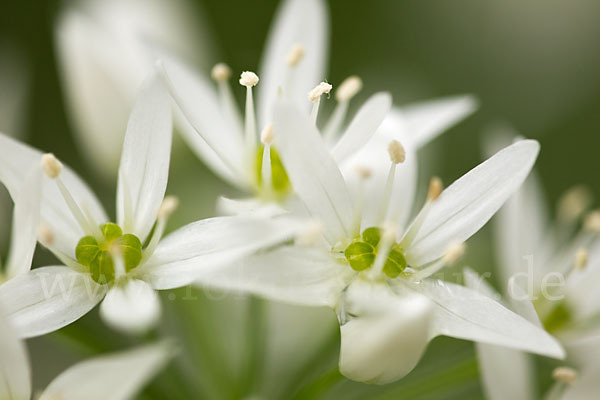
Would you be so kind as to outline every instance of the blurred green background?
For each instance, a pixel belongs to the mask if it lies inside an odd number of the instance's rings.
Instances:
[[[551,205],[567,187],[580,183],[588,184],[596,195],[600,194],[599,162],[600,138],[600,3],[595,0],[517,0],[489,1],[469,0],[439,1],[427,0],[330,0],[331,29],[328,80],[335,85],[352,73],[360,75],[365,83],[362,98],[377,90],[391,91],[396,105],[447,95],[473,93],[482,105],[477,113],[433,142],[424,153],[421,162],[428,165],[420,179],[433,172],[449,183],[482,160],[482,134],[497,122],[508,123],[522,135],[540,140],[542,151],[537,166]],[[319,392],[319,380],[305,392],[297,391],[335,366],[338,340],[333,312],[300,310],[289,307],[268,305],[264,321],[247,313],[248,301],[243,297],[184,290],[164,294],[165,321],[151,336],[173,335],[181,340],[182,354],[143,394],[143,398],[235,398],[260,393],[266,398],[289,397],[294,393],[310,398]],[[0,80],[1,104],[14,104],[23,112],[11,111],[0,119],[0,130],[19,130],[22,138],[38,148],[53,152],[83,175],[100,195],[109,212],[113,211],[114,183],[101,179],[77,150],[59,79],[53,28],[59,11],[69,4],[53,0],[4,0],[0,6],[0,63],[3,69],[12,68],[24,83],[15,89],[15,82]],[[471,344],[449,339],[435,339],[421,364],[407,379],[387,387],[371,387],[342,380],[325,394],[330,398],[478,398],[482,396]],[[204,39],[215,51],[200,56],[207,65],[225,60],[235,72],[256,68],[277,0],[194,0],[195,18],[208,34]],[[65,367],[90,354],[112,350],[150,339],[123,337],[101,326],[94,313],[50,336],[29,341],[36,388],[40,388]],[[180,196],[183,206],[171,222],[171,228],[213,214],[216,195],[234,192],[209,172],[182,144],[172,162],[169,192]],[[472,240],[466,263],[482,270],[491,270],[495,261],[490,257],[489,228]],[[6,255],[9,213],[1,213],[1,254]],[[310,324],[312,338],[296,337],[286,328]],[[48,253],[40,250],[35,265],[52,262]],[[420,391],[434,377],[446,386]],[[253,343],[260,354],[245,354],[246,343]]]

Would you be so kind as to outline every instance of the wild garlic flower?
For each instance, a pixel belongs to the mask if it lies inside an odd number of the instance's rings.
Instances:
[[[55,378],[36,399],[43,400],[54,400],[105,399],[124,400],[132,398],[154,375],[167,364],[173,353],[173,346],[168,343],[164,342],[135,348],[136,349],[95,357],[72,366]],[[29,400],[33,398],[31,376],[31,369],[25,345],[7,322],[0,315],[0,398],[8,400]]]
[[[231,68],[221,63],[214,66],[211,75],[216,84],[216,88],[202,75],[196,74],[181,61],[166,55],[162,61],[164,76],[179,111],[189,124],[182,132],[189,145],[204,162],[218,175],[238,189],[254,197],[244,202],[222,199],[219,205],[222,212],[231,213],[255,210],[266,202],[285,203],[293,191],[287,172],[282,163],[277,145],[270,142],[270,134],[275,116],[272,108],[278,98],[292,102],[317,124],[321,99],[332,94],[337,103],[333,114],[321,125],[328,148],[345,157],[357,151],[373,134],[391,109],[391,99],[388,93],[378,93],[371,96],[347,124],[348,107],[352,99],[363,87],[360,77],[351,76],[336,87],[323,80],[327,65],[328,21],[326,6],[322,0],[285,0],[277,12],[267,40],[258,74],[248,71],[242,73],[239,82],[246,90],[245,112],[243,119],[235,102],[228,81],[232,75]],[[472,112],[476,106],[474,100],[466,95],[418,105],[395,111],[396,117],[390,121],[397,124],[397,130],[413,131],[418,137],[432,137]]]
[[[51,154],[43,154],[6,136],[0,136],[0,179],[15,199],[23,193],[23,174],[41,161],[46,178],[42,184],[40,241],[65,265],[38,268],[14,278],[0,286],[0,303],[4,305],[8,320],[23,337],[37,336],[60,328],[78,319],[101,301],[100,315],[111,327],[135,333],[144,331],[157,322],[160,314],[160,302],[154,289],[167,289],[190,284],[201,269],[210,268],[246,255],[257,249],[285,240],[294,233],[292,222],[238,217],[215,218],[190,223],[162,239],[169,216],[177,206],[177,200],[170,196],[164,197],[167,184],[171,142],[170,100],[161,80],[152,77],[145,84],[131,114],[123,146],[117,191],[117,223],[109,221],[99,201],[80,178]]]
[[[498,344],[556,357],[564,356],[561,346],[544,331],[491,299],[459,285],[429,278],[446,265],[456,262],[464,250],[463,242],[480,229],[525,179],[538,155],[539,145],[534,141],[522,141],[503,150],[462,177],[444,191],[439,180],[432,180],[427,202],[407,228],[402,228],[399,217],[407,200],[389,201],[395,196],[413,195],[412,191],[403,191],[402,183],[395,180],[396,170],[401,171],[410,154],[401,143],[393,140],[388,143],[388,153],[378,154],[379,159],[387,159],[387,176],[380,190],[351,192],[342,172],[347,166],[360,161],[354,158],[336,160],[310,119],[289,102],[280,102],[274,109],[273,138],[298,196],[315,222],[307,226],[294,244],[278,247],[233,265],[200,275],[199,283],[255,293],[277,300],[312,306],[328,306],[336,310],[341,328],[340,371],[353,380],[382,384],[399,379],[411,371],[420,358],[429,340],[440,335]],[[357,172],[361,179],[381,178],[370,175],[381,169],[369,170],[369,164],[359,163],[365,168]]]

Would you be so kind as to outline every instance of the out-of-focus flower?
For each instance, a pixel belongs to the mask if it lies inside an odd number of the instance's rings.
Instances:
[[[124,400],[132,398],[144,385],[166,365],[173,353],[173,346],[164,342],[140,347],[135,349],[97,357],[75,364],[55,378],[37,398],[41,400],[50,400],[107,399]],[[32,397],[31,368],[25,346],[11,326],[0,316],[0,399],[30,400]]]
[[[395,190],[400,198],[414,193],[396,185],[395,173],[408,165],[402,164],[413,154],[414,144],[405,147],[395,140],[388,142],[388,158],[383,148],[378,157],[388,159],[385,172],[376,165],[371,174],[385,174],[383,189],[350,192],[342,171],[358,164],[369,169],[370,151],[347,159],[331,154],[313,122],[290,102],[281,101],[274,110],[274,139],[295,190],[311,216],[318,221],[307,226],[294,245],[280,246],[271,251],[248,258],[244,262],[204,274],[198,279],[201,283],[256,293],[276,300],[315,306],[329,306],[337,312],[342,334],[340,371],[350,378],[370,383],[387,383],[405,376],[418,362],[429,340],[438,334],[503,345],[556,357],[563,357],[562,347],[544,331],[492,300],[462,286],[428,278],[445,266],[456,262],[464,250],[463,242],[480,229],[525,179],[537,156],[539,145],[534,141],[521,141],[501,151],[444,190],[439,180],[432,180],[428,200],[407,229],[401,221],[407,201],[391,201]],[[369,175],[360,171],[361,180],[370,179]]]
[[[499,212],[496,227],[496,244],[499,261],[502,287],[510,308],[558,338],[566,349],[570,362],[580,368],[597,363],[598,349],[600,342],[600,304],[595,284],[600,273],[600,244],[596,238],[600,230],[600,215],[596,210],[587,214],[591,201],[591,196],[585,187],[577,186],[566,193],[558,203],[556,221],[553,226],[548,222],[547,208],[537,176],[532,174]],[[491,399],[526,399],[535,398],[535,368],[528,356],[522,353],[495,346],[477,345],[484,385]],[[472,276],[466,280],[468,285],[488,296],[496,298],[500,295],[490,286]],[[511,140],[506,137],[496,137],[495,141],[505,143]],[[583,216],[582,230],[577,228]],[[499,143],[489,145],[495,149]]]
[[[99,175],[109,179],[115,177],[120,153],[120,148],[127,125],[127,119],[140,86],[153,67],[154,57],[149,46],[164,47],[177,54],[195,59],[200,54],[204,63],[208,63],[210,48],[203,31],[199,13],[187,0],[88,0],[70,5],[58,18],[56,29],[57,54],[68,113],[73,125],[73,130],[78,144]]]
[[[379,93],[370,97],[345,127],[350,100],[362,89],[362,81],[356,76],[349,77],[336,88],[323,80],[327,65],[328,47],[328,18],[325,3],[320,0],[285,0],[280,6],[268,36],[258,75],[248,71],[242,73],[239,83],[246,88],[246,105],[243,119],[234,101],[228,81],[232,71],[224,64],[217,64],[212,71],[212,77],[216,82],[216,87],[204,76],[195,73],[181,61],[165,55],[163,62],[164,74],[179,111],[189,124],[182,132],[189,145],[196,153],[215,173],[234,186],[255,197],[244,202],[223,199],[220,204],[221,211],[228,213],[255,211],[266,201],[284,202],[293,191],[286,171],[281,162],[276,145],[271,145],[271,133],[274,117],[273,107],[277,99],[285,99],[293,103],[312,119],[313,124],[317,123],[321,98],[333,91],[338,106],[323,126],[324,137],[328,147],[339,157],[348,157],[366,143],[390,111],[391,99],[387,93]],[[431,138],[471,113],[477,105],[469,95],[450,98],[394,110],[395,116],[388,122],[394,124],[397,131],[408,131],[423,139]],[[257,108],[255,113],[254,90],[257,90]]]
[[[167,184],[171,142],[170,100],[162,82],[154,76],[144,85],[131,115],[123,146],[117,191],[117,223],[110,223],[99,201],[79,177],[50,154],[43,155],[38,151],[4,136],[0,136],[0,178],[15,199],[23,192],[23,173],[42,160],[42,168],[49,179],[45,179],[42,188],[40,241],[66,266],[53,266],[38,268],[14,278],[0,286],[0,302],[4,305],[10,322],[22,337],[31,337],[56,330],[78,319],[102,300],[100,314],[108,324],[118,329],[134,333],[144,331],[157,322],[160,312],[160,302],[154,289],[167,289],[186,285],[193,281],[199,270],[243,257],[255,250],[288,239],[293,233],[293,224],[285,221],[227,217],[199,221],[183,227],[161,240],[168,218],[177,206],[176,198],[168,197],[163,199]]]

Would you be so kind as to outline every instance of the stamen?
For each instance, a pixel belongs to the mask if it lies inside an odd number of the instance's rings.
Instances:
[[[311,90],[308,94],[308,98],[313,104],[310,117],[312,121],[316,124],[320,103],[320,99],[323,94],[329,94],[332,88],[332,85],[326,82],[322,82]]]
[[[371,278],[375,278],[379,277],[383,273],[383,269],[390,253],[392,247],[396,240],[397,230],[395,225],[391,223],[386,223],[383,229],[383,233],[380,241],[377,247],[377,254],[374,261],[373,266],[369,272]]]
[[[305,53],[305,50],[301,43],[295,43],[292,47],[288,53],[286,57],[286,63],[291,67],[295,67],[300,62],[303,57]]]
[[[262,161],[261,169],[261,173],[263,185],[262,185],[265,190],[267,194],[270,194],[272,187],[272,176],[271,159],[271,155],[270,146],[273,140],[273,124],[267,124],[263,130],[261,134],[261,140],[264,145]]]
[[[178,197],[170,195],[165,197],[159,208],[158,213],[158,218],[167,218],[175,212],[179,206],[179,201]]]
[[[411,276],[411,280],[416,282],[427,278],[433,275],[445,267],[454,265],[457,261],[463,257],[466,251],[466,245],[461,242],[451,242],[441,259],[435,261],[425,268],[418,271]]]
[[[46,246],[52,246],[54,243],[55,238],[53,233],[49,226],[46,224],[41,224],[37,229],[37,236],[39,241]]]
[[[578,185],[568,190],[559,200],[557,214],[558,212],[558,218],[563,222],[568,223],[573,222],[580,218],[587,209],[588,209],[592,202],[592,195],[587,187],[582,185]]]
[[[362,87],[362,82],[360,78],[356,76],[351,76],[342,82],[336,91],[336,99],[338,103],[324,130],[324,136],[327,141],[333,141],[333,140],[339,132],[347,113],[349,101],[359,92]]]
[[[256,145],[256,126],[252,87],[259,83],[259,78],[255,73],[248,71],[242,73],[239,81],[241,85],[247,87],[246,96],[245,121],[245,132],[247,144],[252,151],[249,153],[254,154]]]
[[[122,277],[126,275],[125,262],[122,249],[118,246],[111,246],[110,253],[112,257],[113,261],[115,277],[115,281],[118,281]]]
[[[391,161],[395,164],[403,163],[405,161],[406,157],[405,149],[404,148],[399,141],[395,140],[392,140],[389,145],[388,147],[388,151]]]
[[[360,233],[360,231],[362,220],[362,213],[364,208],[365,188],[365,183],[372,175],[372,171],[366,167],[358,166],[355,170],[356,174],[359,176],[360,180],[357,197],[352,235]]]
[[[266,145],[268,145],[272,144],[274,136],[273,135],[273,124],[269,123],[265,127],[261,133],[261,142]]]
[[[305,226],[299,233],[296,238],[296,244],[303,247],[309,247],[315,245],[322,236],[324,228],[322,221],[314,219],[307,222]]]
[[[442,180],[438,177],[435,176],[430,179],[427,197],[428,202],[429,201],[434,201],[438,199],[442,192],[444,188]]]
[[[574,264],[575,268],[579,270],[583,270],[587,265],[589,260],[589,253],[587,249],[585,248],[580,248],[576,251],[574,259]]]
[[[229,79],[231,75],[231,70],[229,66],[224,63],[218,63],[213,67],[211,71],[211,75],[214,80],[218,82],[221,81],[225,81]]]
[[[565,383],[571,385],[575,383],[578,375],[576,370],[572,368],[562,366],[564,367],[558,367],[553,370],[552,375],[553,379],[557,381]]]
[[[234,100],[229,83],[229,79],[231,75],[231,70],[229,66],[224,63],[218,63],[212,68],[211,75],[212,77],[217,83],[219,95],[219,101],[225,117],[230,119],[235,122],[235,124],[241,128],[242,124],[241,119],[237,105]]]
[[[421,210],[415,218],[412,224],[407,232],[401,242],[402,246],[406,248],[410,245],[422,227],[423,222],[428,214],[432,203],[437,200],[443,191],[443,183],[439,177],[432,177],[430,180],[428,192],[425,204],[424,205]]]
[[[179,199],[175,196],[169,195],[164,198],[159,208],[157,215],[157,222],[152,236],[148,245],[144,250],[140,264],[142,264],[151,257],[155,250],[164,233],[168,219],[179,206]]]
[[[61,162],[51,153],[47,153],[42,156],[41,163],[42,169],[44,173],[47,177],[51,179],[55,179],[59,176],[61,172],[63,167]]]
[[[600,210],[594,210],[587,214],[585,218],[583,226],[585,231],[589,232],[590,233],[600,233]]]
[[[347,102],[355,96],[362,88],[362,80],[357,76],[351,76],[345,79],[336,91],[336,99],[340,102]]]
[[[54,246],[55,242],[55,236],[51,228],[47,224],[43,223],[37,227],[37,237],[40,243],[54,254],[63,264],[72,268],[77,271],[85,272],[87,270],[69,256],[58,249]]]
[[[405,161],[405,151],[402,145],[396,140],[392,140],[388,146],[388,152],[391,162],[386,183],[385,190],[381,207],[378,221],[383,222],[387,215],[394,185],[396,165]]]

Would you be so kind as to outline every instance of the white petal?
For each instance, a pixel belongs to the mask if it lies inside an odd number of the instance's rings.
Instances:
[[[350,379],[369,383],[384,384],[400,379],[409,373],[419,361],[427,345],[432,311],[432,304],[426,297],[414,292],[393,293],[386,283],[373,283],[357,279],[345,291],[341,308],[345,315],[346,321],[342,320],[341,331],[340,372]]]
[[[162,81],[154,74],[145,81],[140,91],[129,120],[125,137],[119,171],[117,195],[117,216],[119,225],[123,228],[126,233],[135,233],[143,243],[156,220],[158,209],[163,199],[167,184],[170,158],[172,126],[170,108],[170,99]]]
[[[274,123],[275,143],[294,189],[313,217],[322,220],[325,230],[325,235],[331,244],[335,244],[337,240],[352,236],[351,227],[353,212],[351,200],[342,175],[320,135],[309,119],[289,103],[280,102],[276,106]]]
[[[75,321],[87,313],[101,300],[105,293],[105,287],[98,284],[87,275],[75,271],[70,268],[61,266],[49,266],[35,269],[25,274],[19,275],[0,286],[0,301],[6,314],[7,319],[21,337],[26,338],[42,335],[59,329]]]
[[[463,242],[479,230],[520,186],[532,168],[539,151],[539,144],[535,141],[524,139],[500,151],[494,156],[470,171],[447,188],[431,206],[422,223],[414,225],[408,230],[407,237],[414,238],[406,244],[407,248],[406,257],[409,265],[420,266],[441,257],[451,242]]]
[[[37,229],[39,224],[40,212],[41,182],[41,169],[35,166],[27,178],[15,202],[13,210],[13,215],[11,245],[6,268],[7,275],[9,279],[19,274],[24,273],[30,270],[33,256],[37,240]]]
[[[423,146],[451,127],[465,118],[476,110],[478,105],[476,99],[471,96],[456,96],[452,97],[432,100],[403,107],[399,110],[400,114],[403,119],[407,130],[410,134],[414,144],[418,148]]]
[[[278,204],[273,202],[265,202],[256,198],[236,199],[232,199],[224,197],[219,197],[217,201],[217,214],[222,215],[242,215],[258,217],[268,218],[289,213],[285,209]]]
[[[167,236],[159,244],[155,252],[142,267],[138,267],[140,276],[156,289],[168,289],[186,285],[194,281],[204,270],[221,266],[234,262],[259,250],[282,242],[291,238],[298,229],[297,225],[292,221],[280,219],[261,219],[238,216],[231,216],[207,219],[188,224]]]
[[[74,258],[75,248],[78,242],[85,234],[71,213],[55,183],[49,179],[44,178],[42,183],[41,218],[53,231],[55,235],[55,247]],[[19,194],[22,189],[28,173],[35,167],[40,165],[42,154],[43,153],[0,133],[0,180],[7,188],[12,198],[17,199]],[[102,223],[107,221],[106,215],[99,201],[84,182],[69,168],[64,166],[61,174],[61,178],[80,207],[87,210],[97,223]]]
[[[112,287],[108,292],[100,307],[100,315],[107,324],[113,328],[120,331],[131,334],[141,334],[147,331],[156,325],[160,317],[161,311],[160,301],[157,294],[150,285],[143,281],[135,279],[127,279],[127,280]]]
[[[308,113],[310,103],[307,99],[307,94],[311,89],[325,78],[328,46],[328,17],[326,7],[322,0],[287,0],[282,2],[276,13],[273,24],[269,33],[259,70],[260,82],[257,87],[258,93],[258,107],[259,121],[262,127],[273,120],[273,105],[278,97],[278,93],[281,88],[284,97],[291,100]],[[297,66],[291,69],[286,62],[286,56],[295,43],[304,47],[304,56]]]
[[[361,107],[344,133],[340,138],[331,151],[335,160],[339,163],[355,153],[363,147],[375,133],[392,107],[392,99],[389,93],[377,93],[369,98],[365,104]]]
[[[362,229],[375,226],[381,223],[379,219],[391,162],[388,153],[388,146],[392,140],[398,140],[403,146],[406,153],[405,162],[396,166],[389,209],[383,220],[388,221],[396,221],[400,225],[399,230],[401,231],[405,228],[412,209],[416,189],[417,171],[417,150],[403,124],[402,120],[396,110],[388,114],[375,134],[362,149],[342,163],[341,169],[353,198],[357,198],[361,192],[365,199],[365,205],[362,215]],[[362,185],[360,176],[356,172],[357,168],[366,168],[372,173],[371,177]]]
[[[173,346],[167,343],[160,343],[137,348],[132,350],[100,356],[81,362],[69,368],[52,381],[42,394],[39,400],[51,400],[55,399],[70,400],[86,399],[91,400],[124,400],[133,398],[144,385],[164,367],[173,354]]]
[[[243,135],[232,121],[226,118],[219,105],[218,97],[214,87],[201,76],[194,73],[186,66],[175,59],[164,57],[160,68],[171,93],[179,109],[195,132],[185,124],[181,132],[188,144],[197,154],[213,171],[234,184],[243,188],[247,187],[245,176],[246,167],[245,162],[248,155],[244,153]]]
[[[431,299],[435,304],[435,311],[431,333],[431,337],[443,335],[485,343],[499,345],[556,358],[563,358],[565,354],[561,346],[554,338],[544,331],[490,298],[482,295],[473,290],[452,283],[433,280],[424,280],[420,284],[410,286]]]
[[[0,315],[0,399],[4,399],[27,400],[31,398],[31,373],[29,361],[25,345],[17,336],[10,325]],[[4,311],[0,309],[0,314]]]
[[[589,365],[581,371],[576,382],[565,390],[560,400],[576,400],[593,399],[597,397],[600,390],[600,379],[597,378],[600,376],[600,367],[596,362]]]
[[[324,306],[335,307],[339,299],[339,295],[354,274],[352,270],[345,265],[338,263],[328,251],[299,247],[283,247],[267,252],[247,257],[215,269],[209,269],[200,275],[196,282],[200,285],[223,290],[234,290],[259,295],[275,301],[308,306]]]

